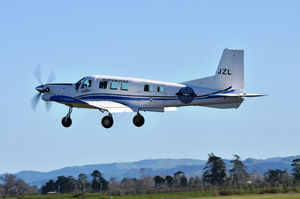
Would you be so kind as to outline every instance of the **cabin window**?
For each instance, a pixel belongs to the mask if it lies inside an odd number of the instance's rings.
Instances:
[[[107,87],[107,83],[109,82],[105,81],[100,81],[99,86],[100,89],[106,89]]]
[[[111,84],[110,89],[117,90],[119,86],[119,82],[116,81],[112,81]]]
[[[153,90],[153,86],[151,85],[145,85],[144,87],[144,91],[147,92],[152,92]]]
[[[82,85],[81,88],[84,89],[82,88],[87,88],[91,87],[92,81],[93,80],[85,80]]]
[[[127,82],[122,82],[121,85],[121,90],[128,91],[129,87],[129,83]]]
[[[149,92],[152,92],[153,90],[153,86],[151,85],[149,85]]]
[[[164,86],[158,86],[157,88],[157,92],[162,92],[163,94],[164,90]]]

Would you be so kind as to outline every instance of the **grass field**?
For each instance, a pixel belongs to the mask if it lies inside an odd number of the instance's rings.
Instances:
[[[187,199],[191,198],[198,199],[300,199],[300,193],[296,193],[276,194],[257,194],[241,195],[219,196],[195,196],[198,194],[189,193],[191,194],[185,193],[175,193],[171,194],[148,194],[120,196],[116,196],[110,197],[106,195],[92,194],[85,194],[81,196],[79,196],[72,194],[68,194],[62,195],[64,194],[56,195],[51,195],[29,196],[24,196],[23,199],[77,199],[107,199],[111,198],[116,199]],[[14,198],[6,198],[9,199],[16,199]]]

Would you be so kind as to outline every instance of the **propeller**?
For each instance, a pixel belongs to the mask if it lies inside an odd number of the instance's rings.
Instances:
[[[41,98],[41,94],[44,93],[48,92],[50,91],[48,87],[46,87],[47,85],[48,84],[53,82],[56,78],[54,71],[52,69],[48,77],[47,83],[45,84],[43,84],[42,77],[41,67],[39,64],[34,71],[33,73],[37,80],[37,82],[41,85],[35,88],[38,92],[38,93],[33,96],[31,100],[31,106],[34,112]],[[47,111],[49,111],[51,108],[52,107],[52,103],[48,101],[45,101],[45,106]]]
[[[35,110],[40,100],[41,94],[43,94],[39,92],[39,93],[36,94],[32,97],[31,102],[31,106],[33,110]]]

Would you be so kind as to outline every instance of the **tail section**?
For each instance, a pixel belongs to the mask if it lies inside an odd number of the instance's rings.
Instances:
[[[195,85],[210,88],[222,90],[230,87],[235,90],[239,92],[243,92],[244,88],[244,52],[245,51],[241,50],[223,49],[223,53],[216,72],[214,76],[204,78],[185,82],[182,84],[191,85]]]

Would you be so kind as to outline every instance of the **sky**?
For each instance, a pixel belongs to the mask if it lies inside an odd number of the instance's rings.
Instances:
[[[91,164],[134,161],[145,159],[168,158],[192,158],[206,160],[211,152],[223,158],[230,159],[237,153],[243,160],[249,157],[260,158],[300,155],[299,111],[300,35],[300,1],[254,0],[248,1],[228,0],[224,1],[172,0],[83,1],[74,0],[28,1],[2,0],[0,4],[0,70],[2,82],[1,90],[0,139],[0,173],[12,173],[25,170],[47,171],[64,167]],[[101,118],[106,115],[97,110],[74,109],[72,115],[73,125],[67,129],[61,126],[61,118],[66,115],[68,107],[56,103],[48,113],[45,109],[44,102],[40,102],[35,112],[31,109],[30,100],[36,93],[34,88],[39,85],[32,72],[41,64],[44,83],[52,69],[56,72],[56,82],[74,83],[86,75],[96,74],[144,78],[172,82],[180,82],[214,75],[224,48],[245,49],[245,92],[268,94],[266,97],[246,99],[239,109],[229,109],[225,110],[199,107],[186,107],[174,112],[158,113],[144,112],[145,124],[142,128],[137,128],[132,124],[133,113],[114,114],[114,126],[110,129],[104,129],[101,125]]]

